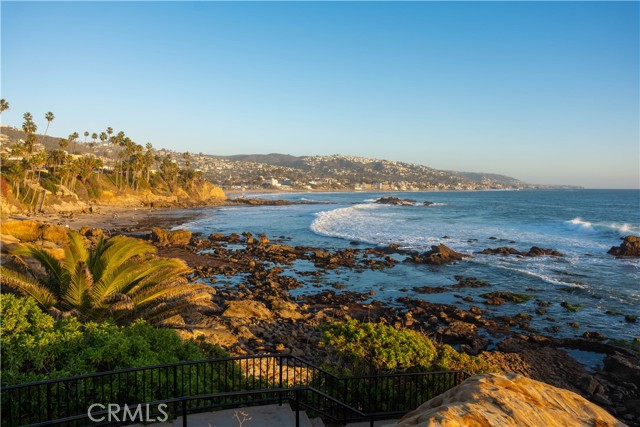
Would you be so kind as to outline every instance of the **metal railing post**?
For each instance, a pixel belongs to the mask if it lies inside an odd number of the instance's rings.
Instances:
[[[347,401],[348,387],[348,381],[345,379],[343,379],[344,387],[342,404],[343,402],[345,405],[354,406],[349,404],[351,403]],[[343,407],[343,425],[347,425],[347,413],[346,408]]]
[[[187,403],[186,399],[182,401],[182,418],[183,416],[182,425],[183,427],[187,427],[188,426],[187,421]]]
[[[295,423],[296,427],[300,427],[300,421],[299,406],[300,408],[299,399],[299,392],[300,392],[297,388],[295,391],[295,402],[296,406],[295,419]]]
[[[13,400],[10,395],[8,401],[9,411],[8,409],[9,415],[9,427],[13,427],[13,407],[12,402]],[[20,403],[20,399],[18,397],[17,402],[18,400],[18,404]]]
[[[283,359],[284,358],[280,357],[279,362],[279,388],[282,389],[283,387]],[[282,406],[282,393],[279,393],[279,406]]]
[[[173,371],[173,377],[174,389],[173,398],[177,398],[178,396],[178,385],[177,378],[178,380],[177,369],[177,365],[175,365]],[[174,414],[178,415],[177,414],[178,412],[177,407],[178,403],[176,400],[174,403]]]

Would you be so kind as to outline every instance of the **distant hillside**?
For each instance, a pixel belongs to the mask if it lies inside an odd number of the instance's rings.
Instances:
[[[529,184],[515,178],[491,173],[446,171],[434,169],[420,164],[352,156],[337,155],[325,156],[296,156],[278,153],[262,154],[247,154],[224,156],[191,153],[189,157],[190,167],[203,172],[210,181],[227,189],[250,189],[333,190],[382,190],[386,191],[429,190],[523,189],[536,188],[556,188],[560,186],[542,186]],[[94,144],[77,142],[75,146],[66,148],[78,153],[92,153],[101,158],[108,165],[113,163],[119,149],[107,142]],[[154,150],[155,154],[161,157],[171,154],[172,161],[184,166],[186,160],[182,153],[169,150]],[[2,135],[9,138],[9,143],[22,139],[24,135],[20,129],[2,127]],[[59,138],[47,137],[42,140],[47,149],[58,149]]]
[[[303,158],[286,154],[270,153],[272,154],[254,154],[242,155],[220,156],[212,156],[216,158],[242,162],[260,163],[295,168],[304,168],[305,164]]]
[[[306,176],[307,180],[319,181],[340,186],[354,186],[363,183],[366,190],[366,184],[376,184],[378,189],[471,188],[531,188],[529,184],[511,177],[496,174],[467,172],[441,171],[420,164],[400,162],[352,156],[333,155],[329,156],[308,156],[300,157],[275,153],[265,155],[255,154],[224,156],[211,156],[217,159],[229,162],[240,176],[244,176],[248,170],[265,177],[293,179],[300,182]],[[212,170],[210,174],[214,181],[224,178]],[[228,169],[222,168],[226,173]]]

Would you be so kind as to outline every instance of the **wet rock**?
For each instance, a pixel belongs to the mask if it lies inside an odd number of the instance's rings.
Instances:
[[[602,341],[607,339],[607,337],[601,333],[596,331],[587,331],[581,336],[586,339],[591,340]]]
[[[486,287],[490,285],[489,282],[477,279],[476,277],[466,277],[457,275],[453,278],[459,282],[451,287],[458,289],[463,288],[475,288]]]
[[[562,301],[560,305],[568,311],[573,312],[578,312],[579,310],[582,306],[582,304],[579,304],[573,305],[566,301]]]
[[[620,353],[616,353],[608,356],[604,359],[604,371],[621,380],[637,384],[640,384],[640,364],[637,357],[633,358],[628,356],[625,356]]]
[[[413,291],[419,294],[433,294],[449,292],[449,289],[445,287],[440,286],[436,287],[427,286],[423,286],[421,287],[413,287]]]
[[[560,257],[564,255],[558,251],[551,249],[547,249],[534,246],[526,252],[519,251],[515,248],[509,247],[487,248],[477,253],[480,254],[487,254],[507,256],[510,255],[515,255],[527,257],[550,256],[555,256]]]
[[[505,291],[496,291],[494,292],[480,294],[480,297],[487,299],[487,304],[491,304],[489,301],[494,300],[501,300],[502,302],[507,301],[515,303],[522,303],[534,298],[532,295],[522,294]],[[494,305],[501,305],[499,304],[492,304]]]
[[[615,246],[610,249],[607,253],[615,256],[640,257],[640,237],[634,236],[627,236],[623,238],[623,243],[619,246]]]
[[[415,205],[416,201],[412,199],[402,199],[395,197],[383,197],[376,200],[375,203],[382,204],[401,206],[411,206]]]
[[[443,264],[461,260],[470,256],[454,251],[445,245],[441,244],[436,246],[434,245],[431,250],[423,253],[422,255],[416,254],[405,259],[406,262],[411,262],[424,264],[441,265]]]
[[[497,248],[487,248],[477,253],[481,254],[485,254],[500,255],[504,256],[513,255],[519,255],[522,253],[514,248],[506,247],[499,247]]]
[[[582,391],[583,391],[588,395],[594,395],[600,386],[599,382],[591,375],[584,375],[579,378],[578,383]]]

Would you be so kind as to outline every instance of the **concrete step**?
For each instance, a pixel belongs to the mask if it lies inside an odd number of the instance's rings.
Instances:
[[[188,427],[267,427],[271,426],[278,427],[295,427],[295,414],[288,404],[279,405],[278,404],[231,409],[219,411],[188,415],[187,420]],[[304,411],[300,411],[300,427],[313,427],[313,425]],[[173,423],[173,427],[182,427],[182,417],[178,417]]]
[[[311,424],[312,427],[325,427],[325,425],[322,419],[318,417],[310,420]]]
[[[380,420],[374,421],[374,427],[394,427],[396,424],[398,420],[392,420]],[[345,426],[347,427],[370,427],[370,422],[368,421],[364,421],[362,422],[350,423]]]

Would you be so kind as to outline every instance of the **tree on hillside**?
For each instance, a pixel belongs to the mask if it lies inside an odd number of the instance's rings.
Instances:
[[[9,109],[10,107],[9,103],[4,99],[0,99],[0,114],[5,111]]]
[[[144,156],[144,166],[145,178],[148,183],[150,179],[150,172],[153,167],[155,162],[155,158],[153,154],[152,144],[148,141],[145,147],[146,149]]]
[[[75,132],[68,136],[69,141],[73,144],[73,151],[72,149],[73,154],[76,154],[76,142],[79,137],[79,133]]]
[[[87,138],[89,137],[90,133],[89,131],[84,131],[83,136],[84,134],[84,142],[82,143],[86,144]]]
[[[29,158],[33,151],[33,147],[37,141],[35,135],[36,130],[37,132],[37,126],[33,120],[32,113],[26,112],[23,116],[24,121],[22,125],[22,129],[26,135],[25,144]]]
[[[93,145],[94,147],[98,138],[98,134],[94,132],[95,133],[92,133],[91,137],[93,141]]]
[[[55,118],[54,114],[52,112],[48,112],[45,114],[45,118],[47,121],[47,125],[44,134],[43,134],[41,139],[41,143],[43,143],[48,131],[50,124]]]
[[[169,154],[163,158],[162,158],[159,169],[160,175],[163,180],[170,186],[170,190],[174,191],[177,183],[177,180],[180,169],[178,165],[173,160],[171,154]]]
[[[87,246],[83,237],[75,231],[68,231],[69,243],[63,260],[58,260],[45,249],[31,245],[22,245],[13,252],[16,263],[22,267],[20,272],[0,265],[0,284],[21,294],[33,297],[41,307],[60,316],[74,315],[84,321],[100,321],[112,317],[118,324],[126,324],[141,318],[155,324],[160,324],[165,320],[186,310],[206,305],[210,301],[211,289],[207,285],[188,284],[185,275],[191,271],[182,260],[154,257],[155,248],[147,242],[129,237],[119,236],[108,239],[101,238],[94,247]],[[44,274],[30,268],[26,261],[27,257],[33,259],[43,268]]]

